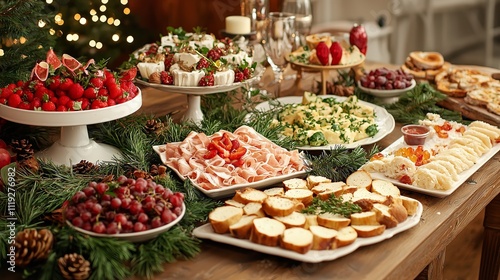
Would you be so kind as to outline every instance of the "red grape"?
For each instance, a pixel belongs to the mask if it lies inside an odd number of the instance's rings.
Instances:
[[[407,74],[399,69],[397,70],[392,70],[385,68],[379,68],[370,71],[360,78],[360,82],[361,86],[372,89],[381,89],[385,90],[398,89],[403,89],[409,87],[413,78],[412,74]]]
[[[97,233],[104,233],[106,231],[106,227],[103,222],[98,222],[93,225],[92,230]]]

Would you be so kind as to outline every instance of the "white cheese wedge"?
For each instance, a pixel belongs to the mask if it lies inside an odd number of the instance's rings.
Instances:
[[[189,72],[181,70],[177,64],[174,64],[170,69],[170,71],[174,78],[174,85],[177,86],[198,86],[198,83],[205,74],[203,71],[199,70]]]

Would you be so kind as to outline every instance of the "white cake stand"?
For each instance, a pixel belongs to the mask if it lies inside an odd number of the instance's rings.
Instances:
[[[118,119],[129,115],[138,110],[142,105],[142,97],[140,88],[138,94],[131,100],[117,105],[104,108],[81,111],[57,112],[36,111],[19,109],[0,104],[0,117],[13,122],[29,125],[53,127],[61,127],[60,138],[50,147],[35,154],[37,158],[50,160],[56,164],[71,166],[83,160],[95,163],[98,161],[109,161],[117,158],[121,158],[121,152],[115,147],[105,144],[96,142],[88,137],[87,125],[105,122]]]
[[[188,105],[187,111],[185,113],[182,118],[182,121],[192,121],[198,124],[203,120],[203,113],[201,109],[201,96],[206,95],[222,92],[227,92],[235,89],[240,88],[254,81],[258,77],[257,75],[249,79],[242,82],[234,83],[226,85],[212,86],[208,86],[204,87],[200,86],[179,86],[167,85],[155,83],[151,83],[138,79],[137,78],[134,82],[141,85],[154,88],[163,91],[173,93],[178,93],[187,95]]]

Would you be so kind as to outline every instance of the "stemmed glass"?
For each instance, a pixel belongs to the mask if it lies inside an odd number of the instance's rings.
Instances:
[[[275,93],[275,97],[279,97],[281,89],[281,85],[283,78],[283,72],[288,64],[288,56],[293,49],[295,35],[295,15],[290,13],[276,12],[271,12],[268,16],[268,21],[264,34],[263,32],[264,47],[269,60],[276,67],[272,67],[274,72],[276,88]]]
[[[286,13],[290,13],[295,15],[296,39],[296,44],[295,49],[306,44],[305,38],[310,32],[312,24],[312,17],[311,0],[284,0],[282,7],[282,12]]]

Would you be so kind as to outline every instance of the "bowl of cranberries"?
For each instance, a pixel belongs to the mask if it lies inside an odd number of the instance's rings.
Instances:
[[[398,97],[402,94],[412,89],[417,85],[413,75],[405,73],[401,69],[391,70],[383,67],[371,70],[361,77],[358,83],[359,88],[363,91],[374,96],[382,98],[389,98]]]
[[[167,231],[181,220],[185,213],[184,194],[180,192],[174,192],[150,179],[139,178],[135,179],[121,175],[115,181],[107,182],[90,182],[80,191],[74,194],[65,208],[64,215],[67,224],[82,233],[97,237],[112,237],[132,242],[143,242],[154,238],[160,234]]]

